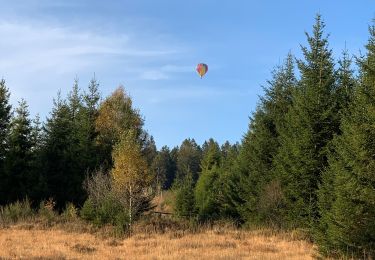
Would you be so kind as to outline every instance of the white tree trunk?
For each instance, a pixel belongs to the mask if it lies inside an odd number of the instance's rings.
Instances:
[[[129,185],[129,229],[131,233],[132,221],[132,213],[133,209],[132,206],[133,208],[132,201],[132,187],[133,186]]]

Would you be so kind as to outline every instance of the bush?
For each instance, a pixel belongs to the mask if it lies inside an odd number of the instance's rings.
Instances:
[[[55,211],[54,210],[55,205],[56,205],[55,201],[51,198],[46,201],[41,201],[39,206],[38,215],[41,218],[46,221],[47,221],[47,224],[50,225],[56,220],[57,215]]]
[[[75,207],[73,203],[68,203],[66,206],[65,210],[62,212],[61,216],[65,221],[69,221],[76,220],[77,218],[77,212],[78,212],[76,207]]]
[[[120,234],[126,231],[129,225],[128,212],[122,207],[120,203],[112,199],[107,198],[103,198],[103,199],[100,203],[96,204],[89,198],[84,204],[80,212],[81,217],[86,220],[91,222],[98,226],[102,226],[106,224],[110,224],[116,227],[116,229]]]
[[[80,211],[80,216],[84,219],[89,221],[93,221],[94,220],[96,215],[94,203],[92,202],[90,198],[86,200],[83,206]]]
[[[0,223],[4,224],[15,223],[22,220],[27,220],[31,218],[35,215],[33,210],[32,210],[30,201],[26,198],[26,199],[22,201],[18,201],[14,203],[0,207]]]
[[[85,182],[85,187],[88,193],[88,198],[81,209],[80,214],[82,218],[93,223],[98,226],[102,226],[108,224],[115,226],[117,233],[122,234],[127,231],[129,224],[128,210],[121,204],[121,200],[117,198],[117,194],[115,194],[111,186],[111,181],[110,176],[99,171],[99,172],[89,177]]]
[[[273,180],[265,185],[259,196],[259,203],[257,207],[260,223],[261,224],[275,228],[280,228],[285,221],[283,220],[282,215],[283,217],[282,211],[285,207],[284,202],[284,197],[281,185],[278,180]]]

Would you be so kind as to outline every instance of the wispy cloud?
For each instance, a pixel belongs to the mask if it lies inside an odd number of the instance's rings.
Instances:
[[[0,77],[5,77],[11,89],[13,104],[22,97],[27,99],[30,103],[30,107],[43,113],[48,107],[41,108],[40,99],[49,100],[55,95],[58,89],[66,90],[70,87],[73,80],[76,75],[80,76],[95,73],[110,74],[110,77],[137,80],[158,80],[170,78],[172,74],[186,71],[187,67],[170,64],[170,57],[176,58],[184,50],[179,46],[171,46],[169,41],[164,42],[154,35],[140,35],[133,31],[123,31],[119,33],[105,33],[81,28],[77,25],[76,27],[29,21],[15,22],[4,21],[0,20]],[[153,42],[154,38],[158,38],[157,42]]]
[[[149,69],[147,69],[141,73],[141,78],[147,80],[163,80],[171,78],[174,75],[184,73],[190,73],[194,71],[194,65],[175,65],[170,64],[166,65],[162,65],[155,68]]]
[[[168,79],[169,77],[165,72],[158,70],[146,70],[148,71],[141,72],[141,78],[147,80],[159,80]]]
[[[43,25],[33,25],[18,23],[12,23],[0,22],[0,34],[2,38],[0,42],[0,71],[7,71],[17,70],[19,72],[35,72],[47,70],[52,70],[56,73],[61,73],[69,71],[77,73],[82,69],[92,67],[94,60],[100,61],[98,64],[106,65],[115,59],[124,59],[129,63],[132,58],[135,62],[133,63],[139,63],[139,59],[158,58],[175,53],[177,50],[163,48],[162,46],[138,48],[136,43],[139,39],[131,38],[127,34],[115,35],[105,35],[87,31],[81,31],[73,28],[63,27],[55,27]]]
[[[141,97],[149,103],[155,105],[176,103],[196,101],[213,101],[233,99],[238,98],[255,95],[257,95],[248,90],[241,88],[230,88],[230,89],[218,86],[214,87],[210,86],[205,86],[183,85],[184,86],[173,87],[143,88],[134,89],[131,93]]]
[[[186,66],[185,64],[184,66],[180,65],[175,65],[169,64],[161,67],[161,70],[165,72],[183,73],[190,72],[194,69],[194,64],[188,65]]]

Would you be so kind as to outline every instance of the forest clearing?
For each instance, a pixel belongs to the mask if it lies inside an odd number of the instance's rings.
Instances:
[[[168,214],[147,214],[132,226],[132,233],[118,233],[118,229],[111,225],[98,227],[82,220],[72,208],[59,214],[50,207],[50,203],[45,203],[44,208],[37,213],[28,209],[28,203],[11,204],[14,207],[0,207],[0,259],[312,259],[319,255],[317,248],[310,240],[307,233],[299,229],[288,231],[262,227],[254,228],[240,228],[228,221],[212,223],[204,225],[180,220],[173,216],[170,201],[174,199],[171,192],[165,192],[163,196],[156,196],[153,201],[156,206],[152,212],[164,212]]]
[[[0,259],[303,259],[322,258],[375,260],[375,19],[371,19],[374,3],[368,0],[359,3],[340,1],[285,1],[221,1],[120,1],[77,0],[73,1],[15,0],[1,4],[0,38]]]
[[[293,233],[283,233],[277,234],[266,230],[248,231],[217,229],[203,231],[196,233],[184,233],[180,231],[170,231],[163,234],[151,233],[136,234],[132,237],[123,239],[109,238],[101,238],[91,233],[81,233],[52,228],[44,229],[34,228],[27,225],[17,225],[0,230],[0,258],[30,259],[161,259],[313,259],[316,251],[312,244],[293,236]]]

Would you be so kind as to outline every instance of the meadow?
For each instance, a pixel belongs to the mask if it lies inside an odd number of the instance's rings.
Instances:
[[[103,236],[103,233],[91,232],[79,232],[68,228],[54,227],[44,228],[24,223],[0,229],[0,259],[123,259],[313,259],[316,253],[314,245],[301,238],[297,233],[279,233],[268,230],[257,230],[249,231],[226,228],[220,228],[202,229],[196,232],[182,231],[168,231],[164,233],[143,232],[134,234],[130,237],[121,238],[109,236]]]

